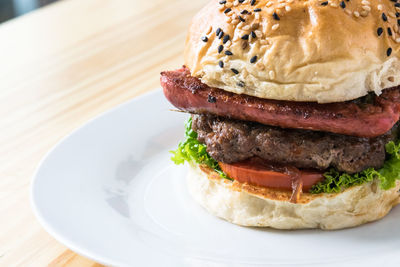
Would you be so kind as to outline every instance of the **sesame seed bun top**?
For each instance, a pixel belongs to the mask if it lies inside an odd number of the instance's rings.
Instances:
[[[263,98],[293,101],[315,101],[321,103],[337,102],[356,99],[372,91],[379,95],[383,89],[400,85],[400,74],[399,46],[400,40],[400,2],[363,0],[340,1],[334,0],[231,0],[221,1],[213,0],[195,16],[190,27],[185,50],[185,63],[194,77],[198,77],[208,85],[236,93],[240,93]]]

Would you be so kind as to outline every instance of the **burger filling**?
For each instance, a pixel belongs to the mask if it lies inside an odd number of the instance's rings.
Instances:
[[[382,167],[385,160],[385,144],[396,139],[397,123],[388,133],[372,139],[305,130],[286,129],[254,123],[207,115],[192,115],[192,129],[198,133],[198,140],[207,146],[207,153],[217,161],[229,164],[242,161],[254,157],[258,157],[266,161],[292,165],[298,168],[305,168],[323,170],[332,167],[341,172],[353,174],[364,170],[370,167],[377,168]]]
[[[186,125],[186,140],[180,143],[172,158],[177,165],[186,161],[204,165],[220,174],[224,178],[261,186],[291,190],[294,197],[303,191],[313,193],[338,193],[350,187],[378,179],[382,189],[389,189],[395,186],[396,180],[400,180],[400,145],[397,141],[398,124],[400,109],[400,88],[386,89],[381,96],[371,95],[348,102],[326,104],[290,102],[263,99],[230,93],[219,89],[210,88],[198,79],[190,76],[190,72],[185,68],[176,71],[162,73],[161,82],[166,96],[178,109],[192,113]]]
[[[209,113],[241,120],[257,122],[267,125],[278,126],[284,128],[305,129],[335,133],[361,137],[376,137],[389,131],[399,119],[400,113],[400,87],[393,88],[384,90],[380,96],[370,95],[351,101],[326,104],[320,104],[312,102],[295,102],[264,99],[227,92],[223,90],[209,87],[198,79],[191,76],[187,67],[180,70],[162,73],[161,80],[165,95],[172,104],[181,110],[193,113]],[[245,86],[244,82],[239,84]]]

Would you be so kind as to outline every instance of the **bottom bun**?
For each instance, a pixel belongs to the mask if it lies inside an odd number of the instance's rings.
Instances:
[[[400,184],[398,180],[395,188],[386,191],[381,189],[377,180],[359,186],[355,186],[337,194],[310,194],[304,193],[296,204],[289,202],[291,192],[264,188],[220,178],[218,174],[204,165],[196,165],[192,164],[187,177],[188,188],[191,194],[196,201],[213,215],[224,219],[232,223],[244,226],[267,227],[279,229],[294,229],[317,228],[331,230],[352,227],[380,219],[389,213],[392,208],[400,203]]]

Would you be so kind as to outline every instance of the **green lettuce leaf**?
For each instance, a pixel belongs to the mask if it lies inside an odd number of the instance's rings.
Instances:
[[[324,193],[338,193],[350,187],[372,181],[374,179],[379,179],[381,188],[385,190],[393,188],[396,184],[396,180],[400,180],[400,142],[396,144],[395,142],[391,141],[385,146],[387,157],[383,167],[377,171],[373,168],[369,168],[361,172],[354,174],[350,174],[339,172],[333,168],[329,169],[324,175],[325,179],[311,188],[310,192],[315,194]],[[204,164],[214,170],[223,178],[231,180],[221,169],[217,162],[207,153],[206,146],[197,140],[197,133],[192,130],[192,118],[190,117],[185,125],[185,140],[179,144],[178,149],[170,152],[173,154],[171,159],[176,165],[183,164],[185,161],[190,162],[194,162],[198,164]]]
[[[399,153],[400,149],[400,143],[397,144],[392,141],[385,145],[387,157],[383,167],[377,171],[373,168],[369,168],[361,172],[354,174],[341,173],[332,168],[324,174],[325,180],[315,185],[311,188],[310,192],[315,194],[322,193],[337,193],[342,191],[347,188],[369,182],[376,178],[380,180],[380,186],[384,191],[393,188],[396,184],[396,180],[400,180],[400,157]]]
[[[178,145],[178,149],[174,151],[169,151],[174,155],[170,158],[174,163],[178,165],[182,164],[186,161],[190,163],[190,162],[194,162],[198,164],[204,164],[206,165],[218,173],[221,177],[226,179],[230,179],[221,169],[217,161],[212,158],[206,151],[207,146],[201,143],[197,139],[198,134],[192,130],[192,118],[190,117],[185,125],[185,140]]]

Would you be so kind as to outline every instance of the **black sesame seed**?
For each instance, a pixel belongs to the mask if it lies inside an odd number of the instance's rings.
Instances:
[[[222,30],[220,29],[222,28],[217,28],[216,32],[216,36],[218,36]]]
[[[274,19],[276,20],[280,20],[279,15],[278,17],[277,13],[273,12],[275,13],[272,14]]]
[[[400,3],[395,3],[394,7],[395,6],[396,7],[400,7]]]
[[[380,26],[377,30],[377,35],[380,36],[383,32],[383,30]]]
[[[216,103],[216,97],[209,95],[208,96],[208,102],[211,103]]]
[[[243,22],[245,22],[245,19],[240,16],[238,16],[239,20]]]
[[[253,39],[257,37],[257,36],[253,30],[251,33],[251,35]]]
[[[239,3],[242,3],[246,0],[238,0]]]
[[[390,47],[389,47],[386,52],[387,56],[389,57],[390,56],[392,52],[392,48]]]
[[[323,6],[327,6],[328,5],[328,1],[325,1],[320,4]]]
[[[234,55],[233,54],[231,51],[227,50],[226,52],[225,50],[225,55],[230,56]]]
[[[229,13],[232,9],[231,8],[227,8],[224,12],[225,14]]]
[[[382,13],[382,17],[383,21],[387,21],[387,17],[385,13]]]
[[[208,42],[208,37],[206,36],[204,36],[200,39],[204,42]]]
[[[246,40],[250,39],[249,38],[249,36],[250,35],[246,34],[242,36],[241,39]]]
[[[220,38],[221,40],[224,35],[224,32],[222,31],[221,30],[218,36],[219,40]]]
[[[219,4],[224,5],[222,4],[226,4],[226,0],[222,0],[224,1],[219,1]]]
[[[400,15],[399,11],[398,13],[397,11],[395,14],[396,17],[399,17]]]
[[[224,47],[225,46],[221,45],[218,47],[218,53],[221,53],[223,51]]]
[[[245,85],[246,84],[242,81],[240,81],[236,84],[240,87],[244,87]]]
[[[233,68],[231,68],[231,71],[235,74],[239,74],[239,71]]]
[[[389,1],[396,2],[397,2],[397,0],[391,0]]]
[[[260,8],[255,9],[253,11],[255,12],[259,12],[263,10]]]
[[[256,4],[256,0],[251,0],[250,4],[253,6]]]
[[[343,1],[340,2],[340,7],[344,9],[346,6],[345,2]]]
[[[218,63],[221,68],[225,67],[224,66],[224,62],[223,61],[219,61],[219,63]]]
[[[255,56],[250,59],[250,63],[254,64],[257,60],[258,59],[257,56]]]
[[[249,13],[247,10],[242,10],[240,13],[243,15],[245,15]]]
[[[223,44],[227,43],[230,39],[230,35],[225,35],[223,39]]]
[[[397,22],[400,27],[400,19],[398,19]]]
[[[390,27],[388,27],[387,30],[388,35],[391,36],[392,36],[392,31]]]

